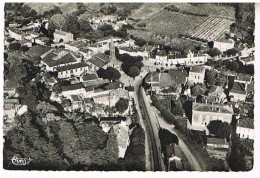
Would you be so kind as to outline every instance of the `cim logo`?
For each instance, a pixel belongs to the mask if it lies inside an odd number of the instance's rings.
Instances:
[[[29,165],[29,163],[34,159],[29,158],[31,157],[27,158],[19,158],[16,156],[14,156],[11,158],[10,159],[13,165],[21,166],[25,165]]]

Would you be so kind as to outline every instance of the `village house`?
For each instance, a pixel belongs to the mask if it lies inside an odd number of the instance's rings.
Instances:
[[[9,35],[10,37],[15,39],[16,40],[20,40],[24,39],[23,36],[24,38],[24,33],[23,33],[17,29],[15,28],[11,28],[13,29],[9,29]]]
[[[178,94],[182,93],[182,90],[185,85],[186,85],[187,81],[187,73],[182,70],[169,70],[168,72],[164,72],[159,75],[159,79],[160,83],[159,85],[161,90],[160,94]]]
[[[29,40],[23,39],[25,40],[21,40],[18,42],[22,45],[20,46],[27,46],[29,48],[33,47],[32,46],[32,42]]]
[[[34,42],[34,39],[40,37],[41,34],[39,32],[33,31],[29,31],[31,32],[28,32],[24,35],[24,39],[29,40],[32,42]]]
[[[165,53],[163,52],[158,53],[161,55],[156,55],[155,58],[151,57],[151,55],[148,59],[150,63],[151,62],[157,64],[162,64],[170,66],[175,65],[183,65],[188,66],[201,65],[206,63],[208,55],[206,54],[195,54],[189,50],[190,51],[186,54],[188,55],[175,51],[170,51],[165,57]]]
[[[190,116],[189,114],[188,118],[187,127],[192,130],[206,131],[207,136],[209,133],[207,126],[210,122],[215,120],[219,120],[223,122],[231,123],[232,120],[233,110],[232,106],[226,105],[215,104],[205,103],[201,103],[193,102],[192,104]]]
[[[84,86],[88,85],[92,85],[91,84],[93,85],[96,84],[96,83],[98,79],[97,75],[95,74],[91,74],[88,73],[84,74],[84,75],[80,77],[80,81],[86,85]]]
[[[34,43],[41,45],[47,45],[48,41],[49,43],[49,38],[47,37],[39,37],[34,39]]]
[[[247,83],[243,83],[239,82],[235,81],[237,82],[234,82],[232,88],[229,92],[229,96],[230,96],[232,101],[244,101],[246,100],[247,92],[246,94],[247,88]]]
[[[66,32],[59,30],[55,29],[55,30],[54,34],[53,32],[54,38],[53,42],[57,43],[62,42],[66,42],[64,43],[71,41],[73,41],[73,34],[68,32]]]
[[[76,52],[81,54],[85,60],[87,60],[93,56],[95,54],[94,51],[88,48],[89,44],[89,42],[87,42],[84,40],[77,41],[79,40],[75,41],[72,41],[68,43],[65,44],[65,49],[70,50],[68,51]]]
[[[162,50],[158,49],[156,53],[155,59],[161,61],[167,61],[168,56],[165,50]]]
[[[89,65],[84,62],[79,62],[81,63],[76,63],[72,64],[59,67],[56,68],[56,70],[58,73],[58,78],[61,79],[74,77],[78,77],[88,71],[88,67]]]
[[[207,143],[206,150],[208,153],[210,158],[221,159],[221,160],[225,160],[229,149],[229,143],[225,140],[227,139],[222,138],[208,137],[207,138]]]
[[[228,143],[226,140],[227,139],[221,138],[207,137],[207,147],[216,149],[217,148],[223,148],[227,149],[229,148],[229,144]]]
[[[205,68],[201,66],[194,66],[190,67],[189,75],[188,80],[188,82],[191,84],[195,84],[199,83],[203,84],[204,82],[205,72]]]
[[[216,48],[220,50],[221,52],[228,51],[226,50],[234,48],[234,42],[231,41],[226,39],[220,39],[222,40],[214,41],[209,42],[209,46],[212,48]]]
[[[120,158],[124,158],[127,148],[128,147],[130,143],[129,132],[129,127],[126,121],[121,121],[121,123],[114,126],[114,131],[117,136],[118,146],[119,150],[118,157]]]
[[[21,106],[18,99],[14,98],[7,98],[9,99],[4,99],[4,111],[3,115],[5,120],[12,119],[14,118],[21,107]]]
[[[212,86],[209,90],[207,99],[208,98],[210,101],[214,102],[212,101],[219,103],[224,103],[226,100],[226,94],[224,93],[224,89],[222,87],[218,86],[214,86],[216,85]]]
[[[102,117],[98,120],[100,121],[100,126],[101,126],[103,131],[106,133],[108,133],[111,127],[112,126],[118,124],[120,124],[122,122],[127,122],[128,124],[127,119],[126,117],[118,116],[110,116],[108,117]]]
[[[238,134],[239,138],[246,139],[250,139],[254,140],[254,120],[248,117],[240,117],[238,120],[236,132]]]
[[[80,62],[81,60],[81,58],[76,56],[70,52],[61,49],[57,50],[59,49],[55,50],[53,50],[48,54],[41,60],[41,65],[44,66],[46,71],[55,71],[58,67],[62,67],[63,66],[75,64]]]
[[[109,55],[107,55],[103,53],[99,53],[94,55],[86,62],[90,65],[90,70],[94,72],[96,72],[98,69],[103,68],[105,69],[110,61]]]
[[[85,87],[83,83],[77,83],[79,84],[75,84],[65,85],[61,86],[62,92],[58,95],[62,96],[66,97],[66,98],[72,95],[79,95],[83,98],[88,98],[93,92],[94,94],[94,87]]]
[[[160,90],[160,77],[161,73],[159,72],[150,72],[145,79],[145,82],[149,84],[150,84],[151,88],[151,90],[156,92],[157,94]]]
[[[29,50],[25,52],[26,55],[30,57],[36,57],[34,56],[41,57],[43,59],[46,55],[52,51],[52,48],[47,46],[37,45],[33,46],[29,49]]]
[[[83,101],[82,97],[79,95],[71,95],[67,98],[69,98],[71,102],[71,105],[69,109],[70,111],[77,110],[83,111],[84,110]]]
[[[167,170],[170,171],[180,171],[184,170],[184,167],[182,161],[182,152],[179,146],[178,146],[174,144],[168,144],[170,145],[166,145],[165,157],[166,157],[168,162],[167,166]]]

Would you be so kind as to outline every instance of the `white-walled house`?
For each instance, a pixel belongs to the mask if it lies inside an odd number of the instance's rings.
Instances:
[[[201,66],[194,66],[190,67],[190,68],[188,80],[189,83],[192,84],[200,83],[202,84],[204,83],[205,73],[205,68]]]
[[[192,113],[187,123],[187,127],[192,130],[206,131],[207,136],[209,133],[207,126],[210,122],[210,121],[219,120],[223,122],[231,123],[232,120],[233,110],[232,106],[226,105],[217,104],[203,103],[199,103],[193,102],[192,105]]]
[[[234,47],[234,42],[233,42],[226,40],[224,41],[214,41],[213,44],[213,48],[217,48],[218,49],[222,52],[227,51],[229,49],[235,48]]]
[[[237,127],[236,132],[240,138],[250,139],[254,140],[254,120],[248,117],[242,117],[238,119]]]
[[[22,40],[23,38],[23,33],[17,29],[9,29],[9,35],[10,37],[15,39],[16,40]]]
[[[83,74],[88,71],[88,67],[89,65],[84,62],[79,62],[81,63],[77,63],[64,66],[58,67],[57,67],[56,71],[57,69],[58,74],[58,78],[61,79],[73,77],[77,77]]]
[[[55,32],[53,33],[54,37],[54,40],[53,41],[57,43],[61,42],[62,41],[66,43],[66,42],[73,41],[73,34],[68,32],[63,31],[55,29]]]

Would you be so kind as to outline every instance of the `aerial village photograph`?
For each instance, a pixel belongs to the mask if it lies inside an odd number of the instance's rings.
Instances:
[[[3,116],[3,170],[14,170],[63,171],[216,171],[228,172],[252,170],[254,165],[254,94],[255,28],[255,3],[249,3],[143,3],[128,2],[116,3],[89,3],[85,2],[75,3],[58,2],[48,3],[35,3],[5,2],[4,6],[3,49]]]

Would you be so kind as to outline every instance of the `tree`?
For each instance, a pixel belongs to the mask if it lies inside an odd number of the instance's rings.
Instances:
[[[121,97],[115,105],[116,108],[118,112],[122,113],[128,108],[129,102],[127,99],[122,98]]]
[[[64,108],[70,107],[72,104],[70,99],[64,99],[61,104],[63,107]]]
[[[214,70],[211,70],[207,71],[205,75],[205,79],[209,86],[210,85],[215,85],[216,81],[217,72]]]
[[[227,82],[227,78],[224,74],[220,73],[218,73],[216,78],[217,82],[216,80],[216,85],[221,86],[223,87]]]
[[[90,24],[89,20],[85,19],[81,19],[79,20],[80,30],[83,32],[87,32],[92,29]]]
[[[232,49],[228,49],[226,52],[227,55],[230,55],[234,56],[238,54],[239,50],[236,48],[230,48]]]
[[[138,67],[134,66],[133,66],[129,68],[128,75],[133,78],[136,79],[134,78],[140,74],[140,69]]]
[[[223,122],[219,120],[214,120],[210,122],[207,127],[210,133],[215,135],[216,137],[220,138],[224,138],[228,140],[230,139],[231,129],[230,124],[226,122]]]
[[[37,14],[36,10],[32,9],[29,13],[29,16],[34,18]]]
[[[121,76],[120,72],[116,69],[112,67],[107,67],[106,72],[107,75],[107,79],[114,81],[119,79]]]
[[[141,47],[145,45],[146,43],[146,41],[144,39],[140,38],[135,38],[135,44],[140,46]]]
[[[236,61],[232,61],[228,62],[226,67],[232,71],[237,71],[239,68],[239,63]]]
[[[215,48],[210,48],[207,53],[212,57],[215,57],[221,54],[221,51],[219,49]]]
[[[21,46],[21,44],[19,43],[13,43],[9,45],[9,50],[11,51],[15,51],[20,50]]]
[[[25,52],[29,50],[29,48],[25,45],[24,44],[21,48],[22,51]]]
[[[182,104],[180,100],[175,100],[177,101],[172,102],[172,111],[171,111],[174,115],[178,115],[182,116],[184,112],[183,109]]]
[[[251,75],[254,74],[254,65],[252,64],[248,64],[250,65],[246,65],[245,69],[246,73]]]
[[[200,85],[196,84],[198,85],[193,86],[191,92],[192,90],[192,94],[196,96],[199,95],[203,95],[204,94],[204,90],[202,89]]]
[[[80,31],[80,25],[78,21],[78,17],[74,15],[67,15],[66,18],[65,23],[62,29],[67,32],[71,32],[71,33],[76,36],[80,33],[79,29]]]

